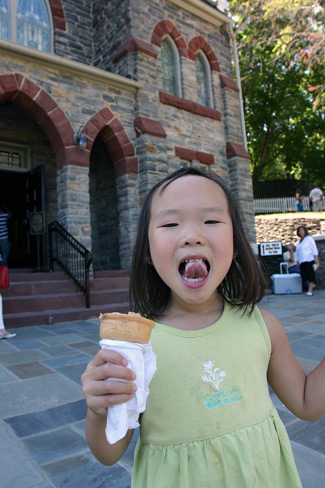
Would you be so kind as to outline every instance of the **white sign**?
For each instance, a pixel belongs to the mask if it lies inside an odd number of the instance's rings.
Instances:
[[[282,242],[280,241],[276,241],[272,242],[264,242],[260,243],[260,255],[263,256],[282,255]]]

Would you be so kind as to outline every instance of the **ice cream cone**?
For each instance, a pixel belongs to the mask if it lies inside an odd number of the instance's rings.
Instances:
[[[130,312],[127,314],[122,314],[115,312],[117,313],[110,313],[100,314],[99,318],[100,320],[100,338],[105,339],[120,340],[137,343],[146,344],[149,342],[152,329],[154,326],[154,321],[145,318],[137,314]]]

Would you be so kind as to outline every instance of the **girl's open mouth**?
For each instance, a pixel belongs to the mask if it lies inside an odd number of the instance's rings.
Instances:
[[[203,258],[198,258],[194,259],[186,259],[181,262],[179,268],[179,272],[183,280],[189,283],[198,283],[204,280],[207,276],[210,270],[210,266],[207,260]]]

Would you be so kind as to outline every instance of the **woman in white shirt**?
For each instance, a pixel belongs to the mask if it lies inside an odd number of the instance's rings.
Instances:
[[[318,251],[314,239],[308,235],[308,229],[302,225],[297,228],[297,234],[300,239],[296,246],[296,251],[297,267],[299,268],[301,277],[303,281],[308,281],[308,287],[307,296],[312,296],[315,285],[315,273],[313,265],[318,263]]]

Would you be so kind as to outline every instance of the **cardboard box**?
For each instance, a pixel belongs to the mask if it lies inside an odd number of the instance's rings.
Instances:
[[[290,274],[272,274],[271,278],[273,286],[273,290],[274,294],[285,294],[302,293],[302,282],[300,274],[296,273]]]

